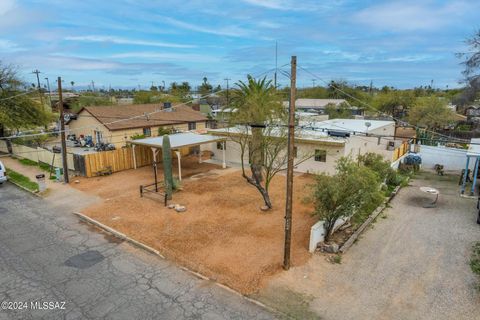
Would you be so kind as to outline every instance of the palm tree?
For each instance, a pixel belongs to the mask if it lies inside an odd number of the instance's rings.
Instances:
[[[271,80],[266,81],[266,77],[258,80],[249,75],[247,83],[240,81],[236,84],[237,89],[232,100],[232,104],[237,110],[231,117],[232,124],[237,124],[248,125],[251,129],[251,138],[248,136],[248,149],[250,161],[251,176],[247,176],[242,169],[242,176],[251,184],[256,187],[261,194],[265,203],[266,209],[272,208],[272,206],[268,192],[268,185],[270,181],[270,176],[264,183],[264,176],[263,172],[264,166],[264,156],[266,148],[264,136],[264,129],[269,124],[279,119],[284,111],[282,105]]]
[[[70,82],[72,89],[73,92],[74,90],[74,86],[75,82],[73,81]]]

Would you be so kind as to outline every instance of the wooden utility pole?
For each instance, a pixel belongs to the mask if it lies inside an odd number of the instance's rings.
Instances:
[[[63,102],[62,91],[62,87],[61,83],[62,83],[61,77],[58,77],[58,87],[59,103],[60,121],[61,143],[62,161],[63,167],[63,171],[64,183],[69,183],[68,168],[67,158],[66,145],[65,129],[64,114]]]
[[[43,98],[42,96],[40,84],[39,78],[39,74],[42,73],[37,69],[31,72],[34,74],[36,74],[37,80],[37,87],[40,100],[41,106],[42,106],[42,110],[44,110]]]
[[[227,101],[227,107],[229,107],[229,81],[232,79],[228,78],[223,79],[226,81],[227,85],[226,97]]]
[[[290,96],[288,130],[288,146],[287,155],[288,159],[287,168],[286,201],[285,224],[285,234],[284,257],[283,268],[287,271],[290,267],[290,252],[291,244],[292,222],[292,209],[293,187],[293,177],[294,155],[294,144],[295,122],[295,107],[296,85],[296,71],[297,63],[296,56],[291,56],[291,73]]]

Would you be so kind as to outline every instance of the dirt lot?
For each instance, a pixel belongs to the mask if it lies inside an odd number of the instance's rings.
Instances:
[[[139,197],[139,185],[153,182],[152,169],[148,167],[116,173],[108,177],[81,179],[74,187],[102,198],[102,202],[87,208],[83,213],[157,249],[168,258],[238,290],[246,294],[257,291],[267,277],[280,271],[283,256],[284,204],[285,176],[277,176],[272,183],[271,193],[274,209],[267,213],[263,213],[258,209],[263,203],[259,193],[244,181],[239,170],[233,169],[222,170],[219,166],[206,163],[198,164],[195,159],[182,159],[184,180],[182,184],[183,190],[174,194],[172,203],[178,203],[187,207],[187,213],[177,213],[173,210],[163,207],[161,201]],[[310,176],[302,175],[295,178],[293,225],[292,262],[297,266],[306,263],[310,255],[307,250],[310,226],[316,221],[311,215],[312,208],[301,202],[306,193],[305,186],[313,180]],[[201,177],[185,178],[202,172]],[[161,169],[158,176],[163,177]]]

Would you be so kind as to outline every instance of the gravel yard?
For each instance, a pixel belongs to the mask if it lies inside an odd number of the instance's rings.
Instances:
[[[281,308],[288,308],[288,303],[296,303],[290,298],[300,295],[302,304],[299,313],[307,319],[313,311],[324,319],[469,319],[480,319],[480,302],[479,281],[470,270],[469,261],[472,245],[480,239],[480,226],[476,224],[476,201],[459,197],[457,176],[439,177],[429,173],[422,173],[398,194],[384,214],[384,219],[380,218],[342,258],[341,264],[327,263],[325,255],[317,254],[305,265],[274,277],[260,295],[260,299]],[[419,186],[431,186],[441,191],[437,208],[427,209],[422,206],[433,197],[419,191]]]
[[[271,187],[271,193],[274,209],[264,214],[258,209],[263,203],[260,195],[254,187],[247,184],[238,169],[229,169],[223,170],[219,166],[207,163],[198,164],[194,158],[189,162],[186,158],[182,160],[184,177],[189,177],[182,182],[183,190],[174,194],[172,202],[187,206],[186,213],[177,213],[173,210],[165,208],[161,201],[139,197],[139,185],[153,182],[152,167],[148,167],[116,173],[110,176],[95,178],[81,178],[79,184],[70,184],[75,188],[101,198],[101,202],[81,211],[87,215],[157,249],[168,258],[246,294],[257,291],[268,277],[282,270],[284,229],[285,177],[280,175],[273,180]],[[295,176],[292,255],[292,264],[297,265],[305,264],[309,260],[308,246],[310,227],[315,221],[311,214],[312,207],[301,202],[305,196],[305,185],[313,181],[310,175],[306,175]],[[163,173],[159,167],[159,177],[163,178]]]

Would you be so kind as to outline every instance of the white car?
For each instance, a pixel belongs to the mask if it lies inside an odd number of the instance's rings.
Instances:
[[[2,162],[0,160],[0,184],[2,184],[7,181],[6,170],[6,169]]]

